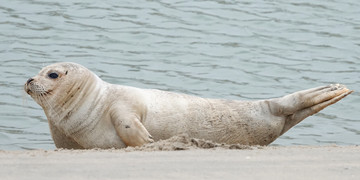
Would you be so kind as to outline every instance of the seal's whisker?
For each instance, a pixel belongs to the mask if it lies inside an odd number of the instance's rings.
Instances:
[[[25,107],[25,105],[29,104],[28,103],[28,98],[27,100],[28,97],[25,91],[22,91],[22,106]]]
[[[40,93],[38,97],[39,97],[41,102],[44,102],[42,103],[47,105],[45,106],[48,106],[55,114],[58,118],[60,118],[60,114],[58,113],[57,109],[54,108],[54,106],[52,106],[50,102],[47,100],[45,96],[47,95],[44,93]]]

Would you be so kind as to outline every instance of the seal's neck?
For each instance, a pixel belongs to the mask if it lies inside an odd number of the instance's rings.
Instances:
[[[78,79],[67,84],[62,87],[56,92],[56,96],[53,96],[50,103],[48,103],[52,105],[44,109],[49,121],[50,119],[56,124],[63,122],[61,121],[66,121],[76,115],[79,110],[87,112],[91,111],[93,104],[98,101],[103,93],[104,88],[102,87],[105,82],[103,81],[97,76],[90,71],[87,75],[82,77],[82,79]]]

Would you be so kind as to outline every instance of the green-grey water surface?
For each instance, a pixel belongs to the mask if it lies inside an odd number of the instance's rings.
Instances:
[[[114,1],[116,0],[92,1],[68,0],[63,1],[41,0],[0,0],[0,149],[54,149],[46,118],[42,110],[23,90],[23,84],[43,67],[56,62],[71,61],[84,65],[108,82],[144,88],[153,88],[190,94],[205,97],[244,100],[253,100],[277,97],[300,90],[333,83],[343,83],[355,91],[352,95],[302,122],[275,141],[273,145],[319,145],[332,144],[347,145],[360,144],[360,1],[355,0],[285,1],[260,0],[250,1],[221,0],[207,1],[200,0],[190,1],[174,0],[170,1],[134,0]]]

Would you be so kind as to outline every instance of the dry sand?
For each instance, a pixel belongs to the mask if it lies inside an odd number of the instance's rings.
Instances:
[[[178,136],[165,141],[161,141],[141,147],[134,148],[102,150],[55,150],[47,151],[43,150],[23,151],[0,151],[0,180],[11,179],[245,179],[355,179],[360,179],[360,146],[322,146],[260,147],[254,147],[239,145],[230,145],[220,144],[189,138],[185,136]]]

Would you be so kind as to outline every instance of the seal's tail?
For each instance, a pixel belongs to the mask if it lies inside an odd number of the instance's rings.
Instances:
[[[339,84],[331,84],[331,85],[319,87],[311,89],[301,91],[282,97],[283,98],[274,99],[274,103],[277,103],[279,109],[277,109],[279,114],[287,116],[285,124],[282,133],[281,131],[281,135],[307,117],[312,115],[320,111],[326,107],[337,102],[348,95],[352,93],[353,91],[346,88],[346,86]]]

